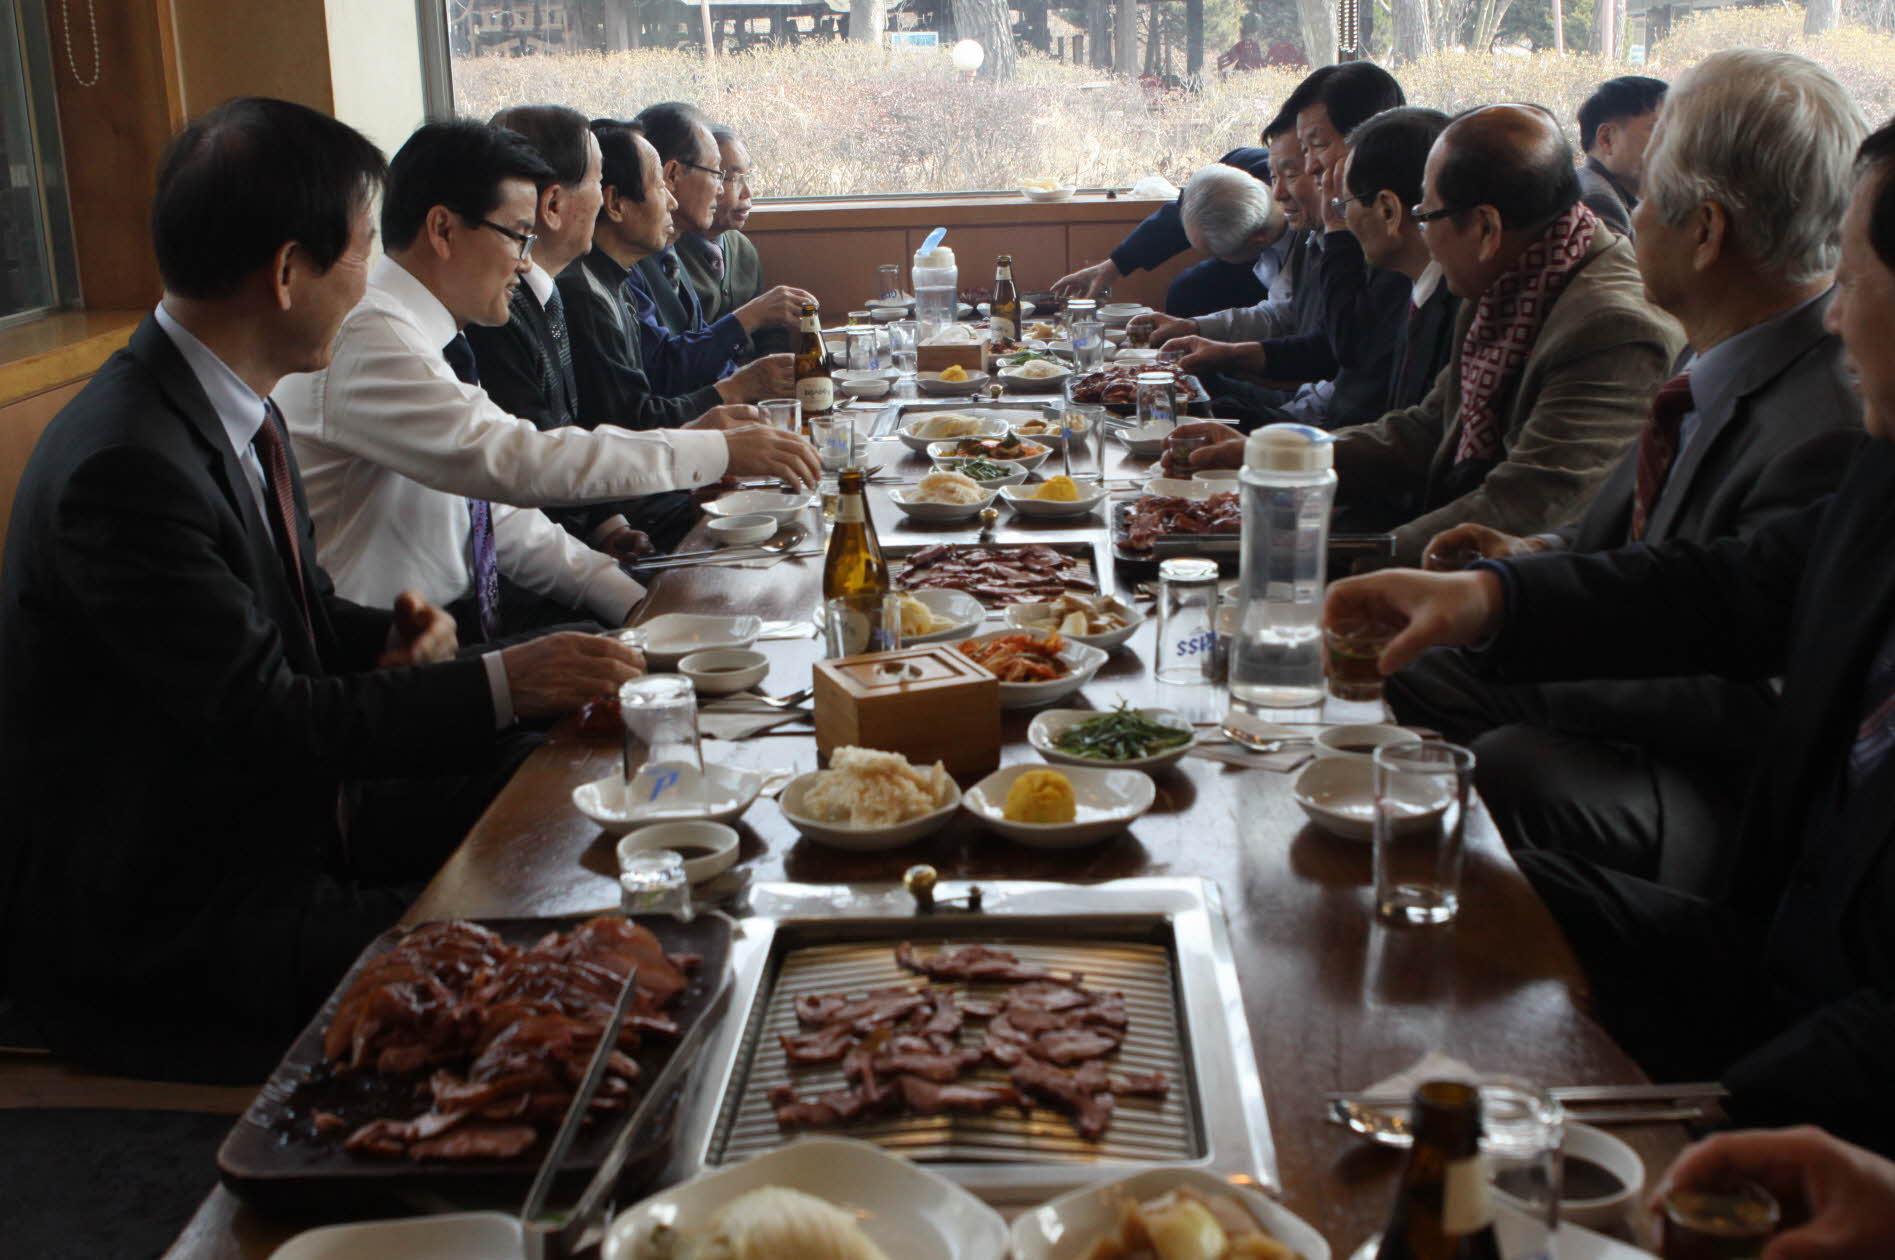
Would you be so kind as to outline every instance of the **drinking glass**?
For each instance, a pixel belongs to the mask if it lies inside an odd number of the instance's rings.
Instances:
[[[1174,377],[1171,373],[1157,372],[1143,372],[1136,376],[1137,421],[1141,426],[1151,425],[1176,426]]]
[[[650,675],[626,681],[619,689],[620,711],[625,730],[623,759],[626,808],[662,815],[671,808],[687,808],[702,797],[702,766],[694,688],[690,680],[674,675]]]
[[[1215,668],[1218,568],[1214,561],[1196,558],[1177,558],[1164,561],[1159,567],[1160,589],[1157,628],[1157,655],[1154,675],[1159,682],[1169,684],[1202,684],[1222,681]]]
[[[916,370],[918,353],[918,323],[913,320],[895,320],[885,326],[889,339],[892,367],[905,378],[912,378]]]
[[[658,849],[637,852],[621,857],[619,878],[623,908],[634,914],[667,914],[687,921],[693,917],[689,883],[682,856],[675,851]]]
[[[1564,1114],[1558,1101],[1534,1084],[1516,1078],[1494,1076],[1481,1081],[1482,1125],[1481,1151],[1485,1160],[1497,1242],[1506,1260],[1549,1260],[1554,1254],[1554,1237],[1558,1227]]]
[[[853,414],[845,412],[828,418],[812,418],[809,423],[811,442],[817,447],[823,471],[828,474],[838,473],[854,464],[855,422]]]
[[[1664,1198],[1661,1255],[1667,1260],[1748,1260],[1759,1255],[1779,1224],[1782,1212],[1774,1196],[1760,1185],[1746,1179],[1731,1179],[1709,1187],[1676,1187]]]
[[[1068,326],[1076,368],[1082,372],[1096,370],[1104,364],[1108,346],[1103,334],[1103,326],[1093,315],[1079,318],[1069,318]]]
[[[763,415],[766,424],[793,433],[801,432],[801,407],[800,400],[795,398],[763,400],[757,404]]]
[[[1382,652],[1399,632],[1399,627],[1387,623],[1366,619],[1343,622],[1327,628],[1325,634],[1328,685],[1331,695],[1346,701],[1379,701],[1383,698],[1384,680],[1377,663]]]
[[[883,264],[878,267],[879,300],[894,302],[902,299],[901,280],[901,268],[899,264]]]
[[[880,330],[872,325],[860,327],[851,326],[845,329],[846,346],[845,361],[848,368],[855,371],[876,370],[880,369]]]
[[[825,601],[823,623],[826,660],[899,649],[902,644],[900,606],[900,596],[891,593],[883,596],[879,610],[879,627],[855,600],[843,596]]]
[[[1417,925],[1447,923],[1456,916],[1464,854],[1465,825],[1475,759],[1471,750],[1445,743],[1407,743],[1378,747],[1373,754],[1375,807],[1373,834],[1374,895],[1377,915],[1385,921]]]

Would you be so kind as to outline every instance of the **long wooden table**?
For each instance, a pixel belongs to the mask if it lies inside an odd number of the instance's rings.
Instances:
[[[1308,825],[1291,797],[1289,776],[1190,757],[1157,778],[1157,806],[1125,834],[1088,850],[1049,852],[1016,847],[963,815],[934,839],[887,854],[840,853],[803,841],[770,801],[761,800],[743,817],[741,862],[753,880],[825,884],[897,880],[912,863],[929,862],[947,879],[1048,879],[1087,883],[1141,875],[1200,876],[1222,893],[1275,1142],[1284,1202],[1327,1237],[1340,1260],[1382,1224],[1402,1158],[1366,1145],[1324,1119],[1322,1093],[1365,1086],[1433,1051],[1548,1084],[1639,1083],[1641,1071],[1586,1013],[1583,976],[1554,922],[1512,864],[1483,810],[1471,818],[1460,918],[1449,927],[1399,928],[1380,925],[1372,914],[1369,846],[1338,839]],[[561,729],[526,763],[413,907],[409,919],[562,914],[617,904],[614,843],[571,806],[570,789],[617,766],[618,745]],[[820,559],[786,559],[764,570],[715,566],[677,570],[658,579],[641,617],[682,610],[807,619],[820,595]],[[181,1257],[260,1257],[305,1223],[267,1219],[220,1188],[203,1205],[170,1254]],[[1084,689],[1093,705],[1152,702],[1150,622]],[[729,746],[740,765],[815,768],[814,741],[807,725],[794,724]],[[898,513],[879,487],[871,495],[878,531],[885,544],[971,539],[971,527],[919,527]],[[807,640],[761,642],[774,664],[766,688],[778,694],[806,684],[818,644]],[[1678,1124],[1615,1129],[1640,1151],[1654,1179],[1686,1141]],[[1103,512],[1068,527],[1038,527],[1003,520],[998,540],[1102,537]],[[871,444],[871,460],[906,478],[925,472],[925,461],[891,441]],[[1003,761],[1038,760],[1023,739],[1028,714],[1008,714]],[[1144,474],[1147,461],[1126,458],[1115,443],[1106,465],[1115,478]],[[1122,569],[1115,575],[1122,591],[1147,575]]]

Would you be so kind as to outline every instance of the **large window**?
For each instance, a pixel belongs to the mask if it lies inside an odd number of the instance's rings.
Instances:
[[[1257,143],[1260,130],[1312,61],[1330,60],[1338,37],[1335,0],[1087,0],[1068,8],[1030,0],[652,0],[444,0],[443,50],[457,112],[483,118],[505,105],[561,101],[593,116],[629,116],[653,101],[688,99],[747,139],[759,199],[1018,189],[1026,179],[1049,178],[1081,187],[1123,187],[1156,173],[1176,183],[1232,147]],[[1400,78],[1411,102],[1449,111],[1507,99],[1540,102],[1568,122],[1599,81],[1634,69],[1669,79],[1715,48],[1747,44],[1795,50],[1833,69],[1878,124],[1895,104],[1895,0],[1831,0],[1817,17],[1787,5],[1762,8],[1632,0],[1365,0],[1356,6],[1362,46]],[[978,70],[963,45],[968,38],[980,45]]]
[[[33,318],[72,299],[68,211],[58,155],[56,122],[52,100],[49,32],[40,0],[0,0],[0,327]],[[74,44],[90,53],[90,43]]]

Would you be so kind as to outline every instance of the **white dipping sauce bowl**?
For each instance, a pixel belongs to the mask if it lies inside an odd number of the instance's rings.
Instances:
[[[713,519],[708,524],[708,530],[718,545],[747,545],[760,543],[770,538],[779,529],[775,517],[762,514],[747,514]]]
[[[622,870],[628,858],[637,853],[660,850],[671,850],[683,856],[686,878],[694,884],[713,878],[734,864],[738,849],[738,836],[734,829],[724,824],[698,820],[662,823],[634,829],[619,840],[617,852]]]
[[[1374,748],[1392,745],[1421,742],[1421,737],[1414,732],[1392,724],[1351,724],[1328,727],[1314,737],[1314,755],[1319,758],[1349,757],[1365,761],[1372,760]],[[1368,746],[1369,751],[1355,751],[1358,746]]]

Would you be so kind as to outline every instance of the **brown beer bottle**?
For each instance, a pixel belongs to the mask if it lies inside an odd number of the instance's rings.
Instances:
[[[1414,1142],[1377,1255],[1377,1260],[1501,1260],[1487,1187],[1485,1163],[1478,1146],[1482,1130],[1480,1095],[1476,1086],[1460,1082],[1438,1081],[1424,1083],[1414,1091],[1411,1118]]]
[[[801,308],[801,334],[794,362],[796,392],[804,419],[828,414],[835,406],[835,385],[828,362],[827,348],[822,336],[818,308],[815,303],[804,303]]]
[[[884,630],[883,603],[891,588],[890,571],[880,549],[866,502],[864,473],[859,467],[846,469],[839,473],[836,516],[828,542],[823,571],[823,601],[845,600],[847,621],[840,639],[846,656],[886,650],[895,647]]]
[[[1012,273],[1012,256],[1003,254],[997,257],[995,283],[990,309],[989,326],[993,340],[1004,340],[1017,343],[1020,339],[1023,326],[1022,305]]]

